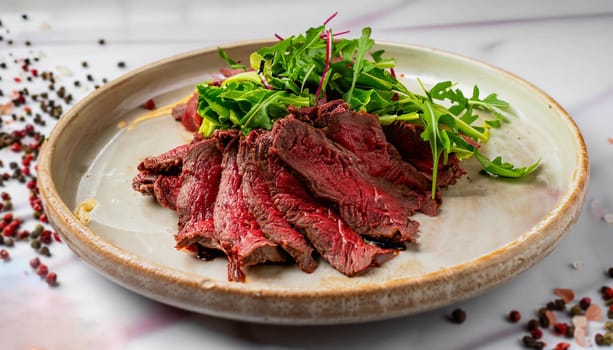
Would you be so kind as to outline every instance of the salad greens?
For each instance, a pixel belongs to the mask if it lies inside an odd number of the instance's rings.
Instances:
[[[506,111],[509,107],[508,103],[498,98],[497,94],[490,94],[482,98],[478,86],[473,87],[472,96],[467,96],[450,81],[439,82],[428,90],[418,79],[423,94],[411,92],[395,75],[395,59],[384,57],[383,50],[370,52],[374,45],[370,28],[364,28],[359,39],[334,39],[332,31],[323,26],[308,29],[305,34],[294,35],[281,40],[270,47],[264,47],[251,54],[248,67],[240,64],[231,59],[225,51],[218,49],[219,56],[228,63],[231,68],[244,71],[221,81],[198,84],[197,88],[199,93],[198,112],[203,118],[199,132],[207,137],[216,129],[238,128],[245,133],[258,128],[271,129],[274,123],[285,116],[289,105],[298,107],[315,106],[321,100],[343,99],[351,109],[376,114],[383,126],[398,121],[423,125],[422,139],[430,144],[434,164],[445,163],[452,152],[462,160],[474,155],[489,175],[515,178],[524,176],[534,171],[539,166],[539,161],[527,167],[517,168],[511,164],[502,162],[500,156],[490,161],[478,151],[480,144],[488,141],[490,129],[500,127],[509,121]],[[437,166],[433,166],[432,194],[436,191]],[[489,117],[480,118],[478,112],[483,110]]]

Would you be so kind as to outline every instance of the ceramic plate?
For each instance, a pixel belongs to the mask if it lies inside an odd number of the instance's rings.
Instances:
[[[323,324],[357,322],[395,317],[421,312],[474,296],[507,280],[530,267],[554,249],[577,218],[583,204],[588,180],[588,158],[582,137],[573,121],[557,103],[532,85],[513,75],[483,63],[436,50],[397,44],[379,43],[389,57],[395,57],[407,85],[416,89],[415,77],[429,84],[449,79],[470,93],[476,83],[483,94],[496,92],[514,106],[512,122],[492,132],[491,140],[482,151],[489,155],[498,155],[515,164],[529,164],[540,158],[542,165],[537,173],[522,181],[511,181],[483,176],[473,161],[464,162],[468,175],[443,194],[444,203],[437,217],[415,216],[421,224],[419,243],[378,268],[372,268],[362,275],[350,278],[339,273],[322,261],[314,273],[307,275],[294,266],[265,265],[246,269],[246,283],[227,282],[226,260],[222,258],[206,262],[174,249],[176,213],[160,207],[153,200],[131,190],[131,179],[137,173],[136,164],[145,156],[158,154],[191,139],[170,116],[150,120],[128,128],[132,121],[146,111],[141,107],[146,100],[154,98],[158,106],[188,95],[196,83],[209,79],[225,66],[213,48],[180,55],[144,67],[113,81],[84,99],[59,121],[38,159],[40,188],[46,211],[53,225],[76,254],[110,279],[136,292],[164,303],[206,314],[248,321],[288,324]],[[247,62],[249,53],[270,42],[259,41],[224,46],[231,56]],[[89,223],[86,227],[72,214],[78,203],[90,198],[97,200]]]

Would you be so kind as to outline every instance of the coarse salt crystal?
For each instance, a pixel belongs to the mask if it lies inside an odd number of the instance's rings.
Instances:
[[[580,261],[575,261],[570,265],[576,270],[581,270],[579,269],[583,268],[583,263]]]
[[[64,66],[57,66],[56,68],[59,74],[65,77],[69,77],[73,75],[73,73],[68,67]]]

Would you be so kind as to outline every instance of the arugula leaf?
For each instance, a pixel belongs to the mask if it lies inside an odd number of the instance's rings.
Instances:
[[[232,69],[242,69],[246,71],[248,68],[244,65],[238,63],[231,59],[227,53],[222,48],[218,47],[217,52],[218,50],[218,55],[229,64]]]
[[[357,55],[355,58],[355,62],[353,65],[353,76],[350,88],[349,89],[344,96],[344,100],[347,102],[351,101],[353,91],[364,66],[364,57],[369,49],[374,45],[374,41],[370,38],[371,30],[368,26],[362,29],[362,34],[358,42]]]
[[[474,155],[476,159],[480,162],[483,167],[484,171],[491,175],[503,177],[508,178],[518,178],[523,177],[535,171],[540,163],[540,159],[534,163],[526,167],[522,167],[518,168],[511,163],[503,162],[502,158],[499,156],[491,160],[484,156],[479,152],[475,151]]]
[[[422,139],[429,142],[432,153],[433,163],[432,183],[431,194],[433,199],[435,198],[437,187],[436,188],[438,168],[440,157],[444,149],[443,143],[441,141],[441,131],[439,128],[439,119],[432,106],[431,100],[424,103],[423,120],[425,124],[425,128],[421,135]]]

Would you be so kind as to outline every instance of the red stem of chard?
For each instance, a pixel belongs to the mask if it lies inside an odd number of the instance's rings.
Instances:
[[[316,100],[316,106],[319,101],[319,96],[323,86],[326,76],[328,72],[332,53],[332,42],[333,40],[332,35],[332,31],[329,29],[326,36],[326,54],[325,63],[321,78],[317,89],[315,94]],[[324,93],[325,96],[325,90]]]
[[[325,26],[333,19],[335,18],[338,13],[337,11],[335,12],[324,21],[323,25]]]
[[[284,38],[278,34],[276,32],[274,35],[277,39],[281,41],[285,39]]]

